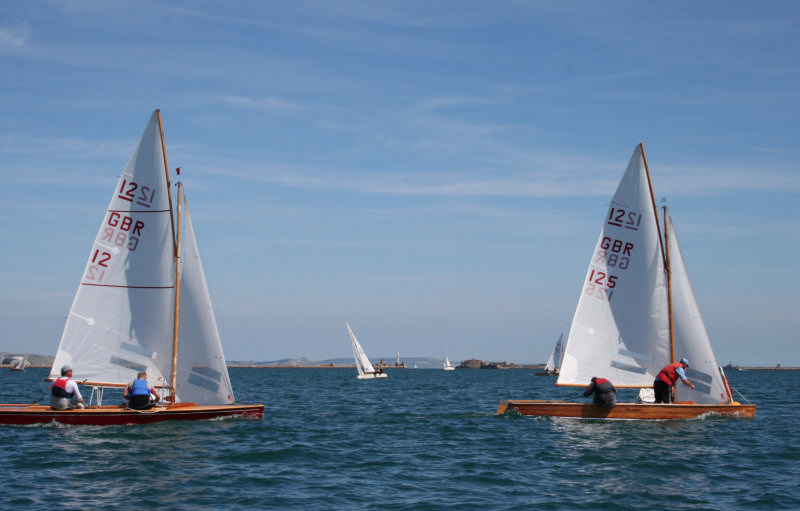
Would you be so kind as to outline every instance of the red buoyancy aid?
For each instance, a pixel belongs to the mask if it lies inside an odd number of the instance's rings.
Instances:
[[[70,398],[74,397],[74,392],[67,392],[66,385],[70,380],[68,377],[62,377],[56,379],[53,384],[52,393],[54,396],[62,398]]]
[[[606,379],[602,378],[596,378],[595,380],[595,384],[598,385],[604,383],[610,383],[610,381]]]
[[[657,376],[657,378],[661,380],[671,386],[675,384],[679,378],[676,369],[681,366],[681,362],[677,362],[668,365],[661,370]]]

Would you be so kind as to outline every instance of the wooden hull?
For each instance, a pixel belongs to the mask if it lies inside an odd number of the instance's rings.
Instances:
[[[744,417],[755,417],[756,404],[701,404],[691,403],[657,404],[619,403],[613,407],[603,407],[588,403],[575,403],[559,401],[533,400],[508,400],[500,403],[497,414],[513,411],[522,415],[598,419],[633,420],[658,420],[691,419],[707,414],[716,415]]]
[[[25,404],[0,404],[0,425],[25,425],[55,423],[74,425],[133,425],[154,423],[170,420],[178,420],[189,421],[214,419],[224,417],[246,417],[260,419],[263,415],[264,405],[232,405],[204,406],[191,403],[180,403],[166,408],[156,408],[142,411],[126,409],[120,406],[107,406],[70,410],[53,410],[48,405]]]
[[[382,378],[386,378],[388,375],[385,373],[366,373],[357,375],[358,380],[359,379],[369,379]]]

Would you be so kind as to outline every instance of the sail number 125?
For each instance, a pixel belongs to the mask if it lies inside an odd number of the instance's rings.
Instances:
[[[610,275],[603,271],[591,269],[588,276],[586,285],[584,289],[584,293],[597,299],[605,301],[610,301],[613,295],[613,291],[617,282],[617,276],[613,275]]]

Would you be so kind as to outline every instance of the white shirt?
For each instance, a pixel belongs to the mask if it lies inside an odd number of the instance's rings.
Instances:
[[[82,401],[82,397],[79,390],[78,386],[73,380],[69,379],[68,380],[65,385],[65,391],[68,393],[73,393],[74,399],[78,401]],[[49,384],[49,389],[52,390],[55,380]]]

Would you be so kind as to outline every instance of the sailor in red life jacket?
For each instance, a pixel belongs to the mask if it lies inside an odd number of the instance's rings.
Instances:
[[[84,401],[79,391],[78,386],[71,378],[73,373],[71,366],[65,364],[61,369],[61,377],[50,383],[49,388],[52,392],[50,405],[52,409],[58,410],[62,410],[80,408],[84,408]]]
[[[695,385],[687,379],[684,371],[689,365],[687,358],[683,358],[678,362],[668,365],[661,370],[654,381],[653,387],[655,396],[655,403],[672,403],[672,389],[679,378],[687,385],[691,388],[695,390]]]
[[[585,390],[583,394],[585,398],[594,393],[593,404],[601,406],[614,406],[616,403],[616,395],[617,390],[609,380],[602,378],[592,377],[590,385]]]

